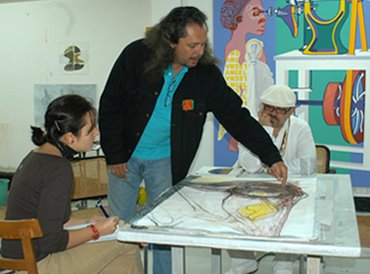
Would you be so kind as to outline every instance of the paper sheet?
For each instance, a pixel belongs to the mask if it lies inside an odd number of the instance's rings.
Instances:
[[[178,190],[164,196],[158,205],[133,221],[133,226],[172,231],[180,233],[220,234],[226,234],[237,237],[284,237],[305,240],[316,238],[316,230],[314,229],[315,215],[316,178],[309,178],[290,182],[291,190],[283,192],[280,188],[280,182],[254,181],[247,180],[235,181],[235,177],[223,180],[214,176],[212,179],[202,178],[192,180],[193,184],[183,186]],[[273,184],[261,190],[258,185]],[[271,206],[277,208],[275,213]],[[248,185],[250,182],[253,186]]]

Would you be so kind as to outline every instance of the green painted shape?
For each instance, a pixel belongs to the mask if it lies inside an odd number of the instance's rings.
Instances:
[[[348,52],[348,49],[344,45],[341,39],[341,32],[349,13],[348,8],[348,2],[346,2],[345,12],[342,18],[341,16],[339,22],[335,21],[329,24],[322,24],[314,22],[311,17],[307,19],[311,21],[310,22],[315,28],[316,35],[316,39],[310,47],[310,51],[318,53],[323,52],[335,52],[335,44],[338,50],[338,54],[343,54]],[[303,45],[300,50],[302,51],[311,44],[312,40],[314,40],[313,32],[309,24],[305,18],[303,20],[304,29],[303,27],[304,34]],[[313,13],[314,17],[315,15],[323,21],[326,21],[320,18],[314,11]],[[334,32],[334,42],[332,38]],[[333,28],[337,25],[336,29]]]

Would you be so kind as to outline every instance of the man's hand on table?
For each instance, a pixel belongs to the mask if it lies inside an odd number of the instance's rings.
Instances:
[[[288,171],[287,167],[284,163],[283,161],[280,161],[275,163],[269,168],[267,170],[268,173],[274,176],[279,180],[280,180],[283,187],[286,185],[287,179],[287,175]]]

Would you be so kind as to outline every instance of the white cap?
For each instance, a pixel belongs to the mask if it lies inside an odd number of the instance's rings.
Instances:
[[[288,86],[284,85],[280,85],[276,84],[266,89],[262,94],[259,100],[263,103],[273,106],[285,108],[294,107],[296,104],[296,97],[294,93]]]

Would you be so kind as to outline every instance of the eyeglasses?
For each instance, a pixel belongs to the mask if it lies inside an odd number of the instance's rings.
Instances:
[[[285,114],[292,108],[284,108],[276,107],[266,104],[264,104],[263,107],[264,110],[270,112],[276,112],[278,114]]]

